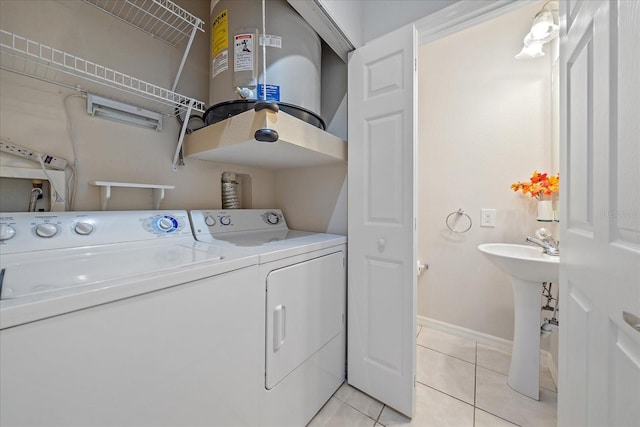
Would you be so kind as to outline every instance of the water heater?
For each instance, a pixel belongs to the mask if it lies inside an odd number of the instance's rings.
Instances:
[[[280,109],[320,127],[324,127],[320,114],[320,99],[321,41],[309,24],[284,0],[266,0],[265,16],[266,32],[263,38],[263,19],[262,2],[254,0],[212,0],[211,19],[210,70],[209,102],[212,106],[205,114],[205,121],[210,124],[252,108],[255,101],[263,99],[278,102]],[[266,45],[266,87],[263,72],[263,44]]]

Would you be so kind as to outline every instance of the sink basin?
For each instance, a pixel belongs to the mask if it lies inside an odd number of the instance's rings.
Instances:
[[[522,280],[536,282],[540,283],[545,282],[557,282],[559,274],[559,256],[551,256],[544,253],[540,247],[515,244],[496,243],[479,244],[478,249],[486,255],[490,261],[503,271],[511,276]]]
[[[542,282],[558,282],[559,272],[559,256],[551,256],[544,253],[540,247],[533,246],[499,243],[479,244],[478,249],[487,256],[490,261],[504,272],[511,276],[514,299],[514,330],[513,347],[507,383],[514,390],[536,400],[539,400],[539,364],[540,342],[541,298],[543,287]]]

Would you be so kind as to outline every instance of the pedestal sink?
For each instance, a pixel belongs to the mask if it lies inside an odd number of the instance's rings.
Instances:
[[[515,318],[513,348],[508,378],[508,383],[511,388],[535,400],[539,400],[539,367],[540,345],[540,323],[542,282],[558,282],[559,268],[559,257],[547,255],[538,247],[514,244],[495,243],[479,244],[478,249],[486,255],[491,262],[504,272],[511,276],[514,296],[514,306]]]

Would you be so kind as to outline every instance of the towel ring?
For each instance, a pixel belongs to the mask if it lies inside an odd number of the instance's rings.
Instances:
[[[472,221],[469,215],[465,213],[462,209],[458,209],[458,211],[452,212],[447,216],[445,222],[449,230],[455,233],[464,233],[470,230],[472,226]],[[457,224],[461,217],[465,217],[468,221],[468,225],[464,230],[459,230],[455,228]],[[455,217],[451,222],[451,217],[455,215]]]

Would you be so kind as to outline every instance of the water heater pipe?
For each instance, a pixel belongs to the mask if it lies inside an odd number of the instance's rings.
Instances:
[[[266,101],[267,93],[267,78],[266,41],[266,0],[262,0],[262,45],[263,67],[263,93],[262,100]]]

